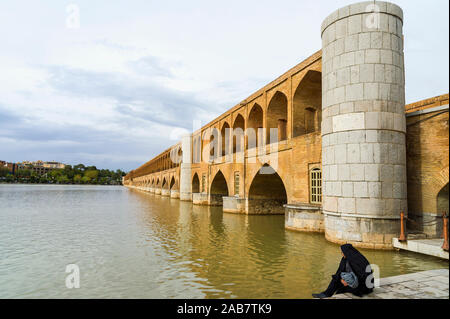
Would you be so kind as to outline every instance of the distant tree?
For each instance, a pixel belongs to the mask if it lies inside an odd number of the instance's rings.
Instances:
[[[84,176],[89,178],[92,183],[96,183],[99,173],[97,170],[95,170],[90,169],[85,171]]]
[[[8,168],[4,167],[0,167],[0,177],[5,177],[10,174],[10,172]]]
[[[31,176],[31,170],[27,169],[19,169],[16,174],[17,177],[22,178],[27,178]]]
[[[68,184],[69,182],[69,178],[65,175],[61,175],[57,177],[57,182],[60,184]]]
[[[73,182],[76,184],[81,184],[82,182],[82,176],[78,174],[73,177]]]
[[[122,177],[127,174],[119,169],[115,170],[103,169],[97,169],[96,166],[86,166],[82,164],[79,164],[74,166],[66,165],[64,169],[58,169],[52,170],[45,174],[40,176],[34,171],[31,168],[21,169],[17,171],[15,176],[12,175],[7,168],[0,167],[0,178],[5,182],[35,183],[50,183],[69,184],[73,183],[78,184],[90,184],[113,185],[122,184]]]
[[[83,184],[87,184],[90,183],[91,179],[87,176],[83,176],[81,180]]]
[[[48,176],[43,175],[41,177],[40,175],[39,182],[39,183],[43,183],[44,184],[49,182],[48,178],[46,177]]]
[[[75,174],[75,172],[71,165],[66,165],[64,169],[63,170],[63,174],[67,176],[70,180],[72,180]]]

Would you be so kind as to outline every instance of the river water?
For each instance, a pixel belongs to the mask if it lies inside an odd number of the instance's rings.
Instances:
[[[284,216],[247,216],[222,213],[221,208],[214,207],[194,206],[190,203],[116,186],[5,185],[0,185],[0,298],[310,298],[312,292],[323,291],[341,258],[339,246],[326,241],[322,234],[300,233],[284,230]],[[435,258],[404,252],[362,250],[370,262],[379,266],[381,277],[403,274],[418,271],[448,267],[448,263]],[[80,272],[80,288],[68,289],[66,285],[66,267],[70,264],[77,264]]]

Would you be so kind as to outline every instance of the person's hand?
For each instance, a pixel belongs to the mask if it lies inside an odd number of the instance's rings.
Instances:
[[[343,279],[341,279],[341,283],[345,286],[348,286],[347,282]]]

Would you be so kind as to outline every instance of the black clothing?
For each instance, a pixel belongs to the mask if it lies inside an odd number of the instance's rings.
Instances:
[[[368,276],[372,274],[372,270],[368,261],[361,253],[350,244],[341,245],[341,249],[345,257],[342,258],[336,274],[332,275],[332,279],[327,289],[324,293],[330,297],[335,293],[343,293],[350,292],[358,296],[371,293],[373,290],[373,278],[372,278],[370,287],[367,287],[366,282]],[[353,272],[357,276],[359,285],[356,288],[352,288],[348,286],[344,286],[341,282],[341,272]]]

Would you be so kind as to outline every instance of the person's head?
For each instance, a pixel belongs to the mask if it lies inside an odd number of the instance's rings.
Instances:
[[[341,248],[341,252],[343,257],[346,258],[346,256],[350,251],[351,250],[355,248],[350,244],[345,244],[340,247]]]

